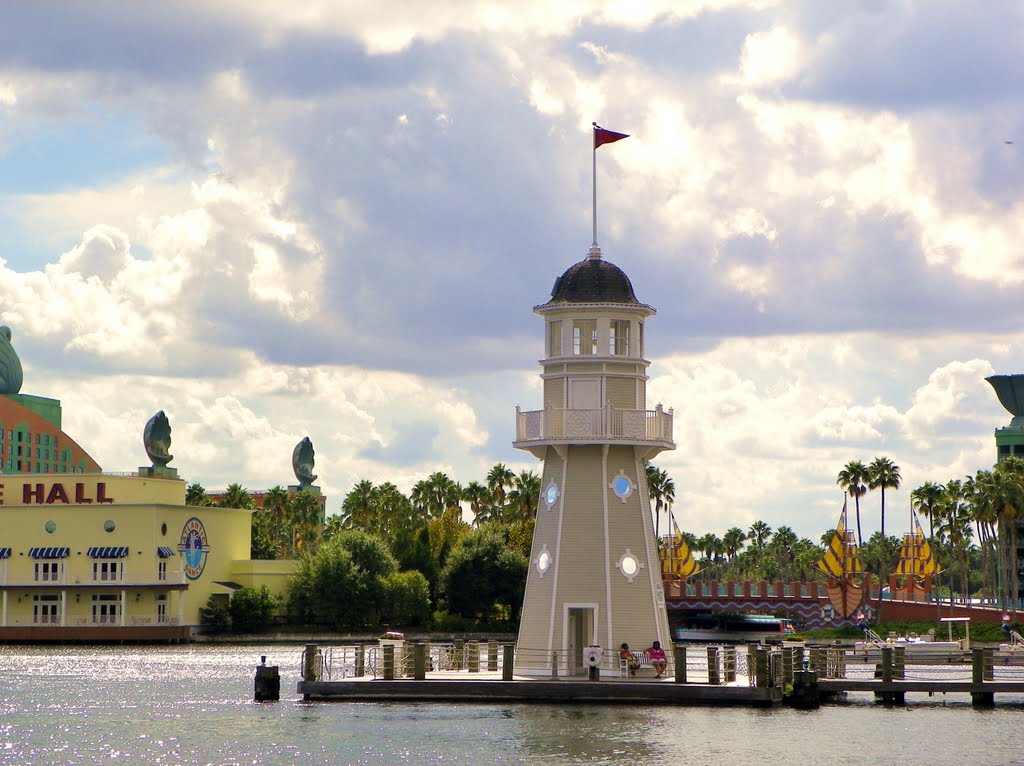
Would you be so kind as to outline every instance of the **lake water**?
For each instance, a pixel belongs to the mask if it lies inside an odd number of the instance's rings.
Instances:
[[[1024,765],[1024,699],[997,698],[995,709],[973,710],[966,694],[943,699],[909,694],[906,706],[882,707],[867,695],[815,710],[633,706],[303,703],[295,693],[302,647],[200,646],[176,647],[0,647],[0,764],[153,764],[183,766],[214,764],[250,765],[539,764],[602,764],[617,765],[784,764],[788,766],[833,764]],[[278,703],[253,703],[254,670],[262,653],[282,670],[282,700]]]

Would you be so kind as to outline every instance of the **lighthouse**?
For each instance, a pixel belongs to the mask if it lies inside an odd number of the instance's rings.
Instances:
[[[663,450],[674,449],[671,410],[648,406],[646,391],[649,362],[644,358],[645,322],[657,312],[639,301],[624,270],[604,259],[596,241],[585,259],[569,267],[555,282],[549,300],[533,309],[544,321],[545,354],[542,360],[543,410],[523,411],[517,407],[515,446],[543,460],[542,482],[517,645],[515,673],[536,676],[573,676],[587,673],[585,654],[592,657],[594,645],[603,649],[605,667],[616,667],[614,659],[622,642],[641,650],[656,640],[668,647],[670,638],[645,465]]]

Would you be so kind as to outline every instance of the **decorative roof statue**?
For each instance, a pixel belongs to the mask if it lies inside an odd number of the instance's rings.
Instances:
[[[8,326],[0,326],[0,394],[18,394],[23,383],[23,370],[20,360],[11,343],[12,332]]]
[[[317,475],[312,473],[314,466],[314,457],[315,453],[310,438],[307,436],[294,447],[292,458],[292,466],[296,478],[302,486],[306,486],[310,485],[317,479]]]
[[[165,413],[161,410],[152,417],[145,426],[143,438],[146,452],[155,467],[165,467],[173,458],[169,451],[171,444],[171,427]]]

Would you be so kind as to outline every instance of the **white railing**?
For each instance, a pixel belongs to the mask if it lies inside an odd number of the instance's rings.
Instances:
[[[673,442],[673,414],[671,410],[666,411],[659,405],[655,410],[640,410],[618,409],[610,406],[596,409],[563,409],[551,408],[525,412],[516,407],[516,441],[564,440],[569,441],[585,438],[594,438],[606,440]]]

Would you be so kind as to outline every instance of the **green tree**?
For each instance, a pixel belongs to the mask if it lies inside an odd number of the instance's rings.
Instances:
[[[226,490],[220,502],[219,507],[239,509],[251,509],[255,508],[255,503],[248,490],[238,483],[232,483]]]
[[[972,546],[973,532],[967,499],[962,483],[957,480],[952,480],[943,488],[942,495],[935,507],[938,523],[937,528],[938,538],[956,559],[960,577],[960,592],[966,600],[969,596],[969,553]],[[950,577],[950,592],[951,606],[953,601],[952,574]]]
[[[275,558],[285,558],[291,555],[291,543],[289,531],[290,506],[291,498],[287,490],[280,485],[276,485],[267,492],[264,498],[263,508],[270,514],[270,537],[277,552]]]
[[[441,589],[450,611],[480,620],[488,620],[497,611],[508,615],[513,623],[517,621],[525,587],[528,559],[509,544],[507,531],[498,525],[488,524],[465,535],[451,552],[441,575]]]
[[[290,509],[291,517],[289,521],[294,555],[302,551],[310,552],[316,548],[320,531],[323,525],[323,511],[318,497],[308,490],[301,490],[291,498]]]
[[[232,631],[237,632],[254,632],[266,629],[271,623],[278,604],[278,600],[265,585],[258,588],[242,588],[236,591],[230,599],[229,608]]]
[[[417,626],[429,619],[431,612],[431,604],[429,584],[425,576],[419,571],[393,572],[382,579],[383,593],[382,618],[386,624],[397,626]]]
[[[859,503],[859,499],[868,492],[867,484],[870,474],[868,467],[860,461],[851,461],[838,473],[837,483],[849,496],[854,498],[856,518],[858,547],[863,547],[863,543]]]
[[[315,553],[308,552],[301,555],[295,572],[288,584],[286,594],[286,614],[290,623],[297,625],[322,626],[338,629],[362,624],[366,606],[357,586],[359,573],[350,552],[334,539],[319,546]]]

